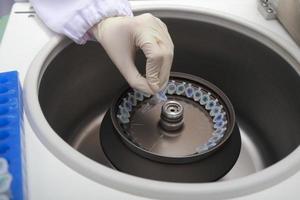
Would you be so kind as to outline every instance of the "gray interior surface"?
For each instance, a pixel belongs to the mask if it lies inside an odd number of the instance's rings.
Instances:
[[[201,77],[211,82],[221,89],[229,98],[234,106],[242,136],[242,149],[239,160],[236,165],[224,180],[245,176],[258,171],[273,164],[282,159],[295,149],[300,143],[300,83],[299,74],[281,57],[269,48],[249,37],[220,26],[197,21],[178,19],[162,19],[167,25],[175,46],[175,52],[172,70],[187,73]],[[102,164],[110,166],[109,162],[101,150],[98,133],[102,118],[114,98],[126,83],[118,71],[99,44],[91,42],[83,46],[71,44],[59,53],[49,65],[42,78],[39,90],[39,96],[40,104],[46,118],[51,126],[59,136],[76,149],[88,157]],[[145,59],[139,51],[136,63],[143,74]]]

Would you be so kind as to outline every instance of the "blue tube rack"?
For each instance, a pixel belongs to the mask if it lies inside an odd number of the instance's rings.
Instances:
[[[6,174],[0,174],[0,199],[24,200],[26,199],[25,174],[25,164],[23,152],[24,147],[23,142],[23,113],[22,94],[17,71],[12,71],[10,72],[0,73],[0,159],[6,161],[1,163],[8,163],[0,165],[0,172],[2,167],[7,168]],[[5,188],[1,192],[1,186]],[[1,170],[5,172],[5,169]]]

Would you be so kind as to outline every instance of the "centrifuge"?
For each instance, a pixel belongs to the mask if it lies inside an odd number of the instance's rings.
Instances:
[[[149,12],[161,18],[167,25],[175,45],[175,53],[170,80],[166,91],[167,101],[151,104],[152,98],[129,87],[99,44],[90,41],[85,46],[76,45],[70,40],[47,29],[28,2],[17,2],[13,7],[3,39],[0,45],[0,72],[18,70],[23,88],[24,116],[24,154],[26,158],[26,182],[29,200],[74,199],[200,199],[299,199],[298,186],[300,182],[300,92],[300,50],[297,44],[297,32],[290,26],[283,26],[285,18],[281,17],[282,13],[276,9],[278,1],[234,0],[161,1],[138,1],[130,1],[135,14]],[[143,72],[144,56],[138,52],[136,63]]]

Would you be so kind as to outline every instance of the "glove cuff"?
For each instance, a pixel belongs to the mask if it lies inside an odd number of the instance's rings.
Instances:
[[[94,0],[84,8],[76,12],[76,14],[72,17],[70,19],[64,26],[62,32],[67,36],[79,44],[84,44],[93,37],[89,32],[89,29],[93,27],[97,23],[104,19],[109,17],[122,16],[133,16],[133,14],[128,0]]]

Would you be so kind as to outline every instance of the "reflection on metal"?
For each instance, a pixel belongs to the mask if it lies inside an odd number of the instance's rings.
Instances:
[[[277,4],[275,0],[258,0],[258,2],[257,6],[259,11],[265,19],[269,20],[274,19],[276,18],[277,14],[276,8],[276,4]]]
[[[218,181],[225,181],[249,175],[259,171],[265,168],[266,164],[264,163],[262,155],[255,142],[249,136],[242,126],[240,126],[239,125],[242,142],[241,150],[240,155],[236,163],[229,173],[221,179]]]

